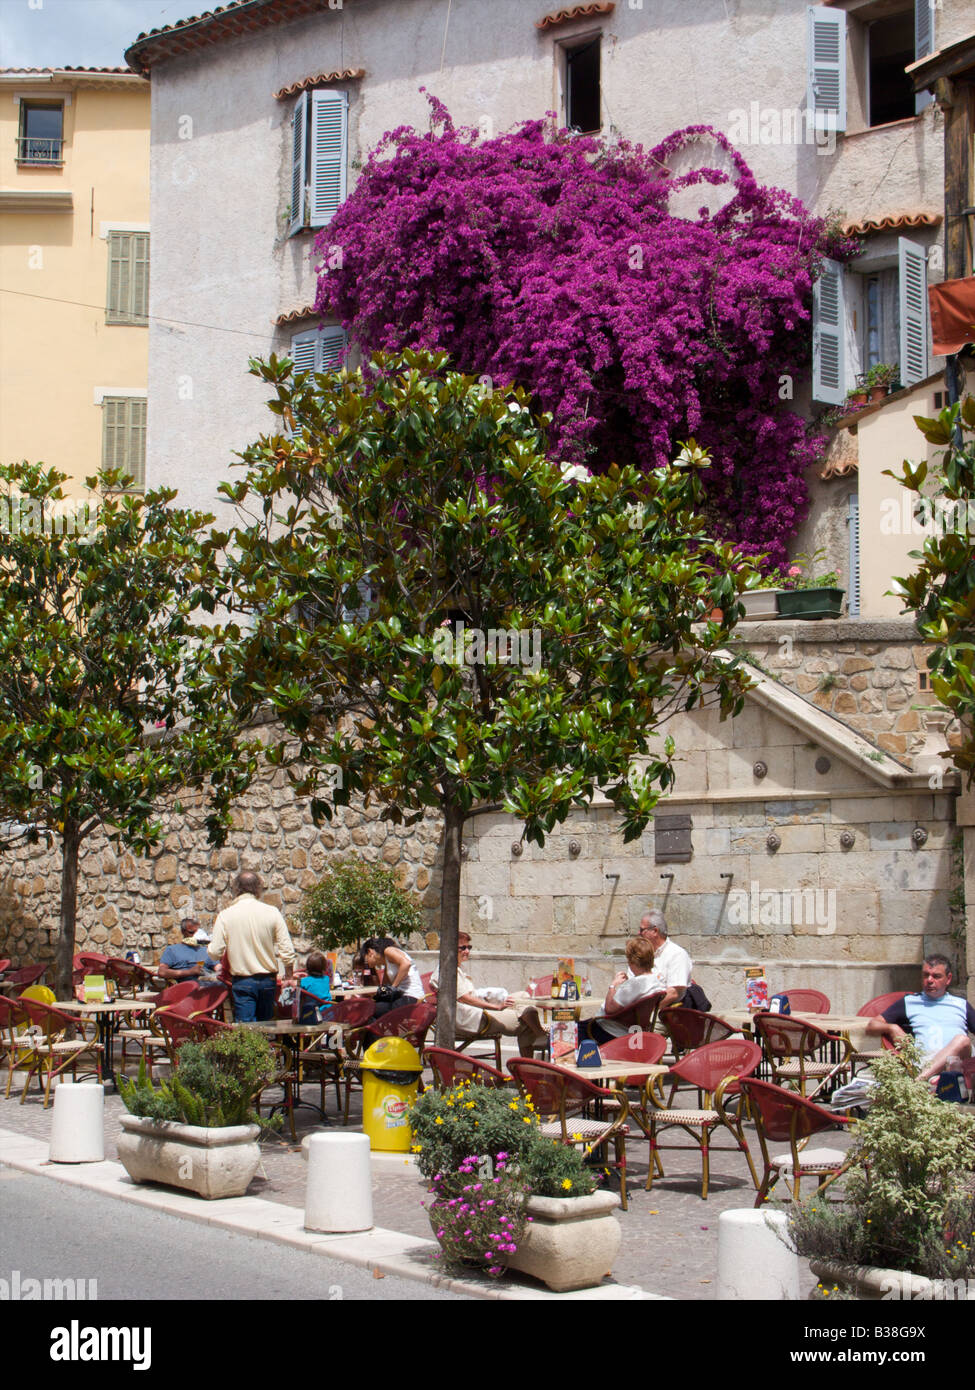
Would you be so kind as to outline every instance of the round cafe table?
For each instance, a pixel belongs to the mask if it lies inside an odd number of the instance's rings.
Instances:
[[[81,1018],[95,1018],[98,1042],[103,1046],[103,1080],[117,1090],[117,1081],[112,1065],[112,1043],[115,1030],[128,1014],[153,1012],[155,1005],[144,1000],[128,999],[117,999],[82,1003],[76,1000],[57,1002],[53,1007],[62,1012],[77,1015]]]

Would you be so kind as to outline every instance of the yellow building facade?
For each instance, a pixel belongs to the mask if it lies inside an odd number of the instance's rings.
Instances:
[[[84,480],[104,463],[124,468],[140,487],[144,478],[148,361],[150,89],[145,79],[119,69],[6,70],[0,70],[0,461],[39,460],[69,475],[66,492],[77,497],[84,491]]]

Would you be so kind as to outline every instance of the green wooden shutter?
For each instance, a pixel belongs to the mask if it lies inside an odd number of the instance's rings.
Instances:
[[[106,322],[113,325],[146,326],[148,321],[149,265],[149,234],[117,231],[109,234],[109,269]]]
[[[134,397],[105,397],[103,404],[103,435],[102,466],[106,469],[117,469],[132,477],[131,488],[144,490],[147,413],[146,399]]]

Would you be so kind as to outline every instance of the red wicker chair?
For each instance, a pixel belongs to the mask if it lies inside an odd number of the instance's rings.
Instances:
[[[426,1036],[436,1017],[436,1006],[418,1001],[414,1004],[395,1009],[373,1021],[362,1031],[361,1042],[365,1047],[382,1037],[397,1036],[405,1038],[422,1057]],[[351,1092],[354,1084],[361,1083],[361,1058],[347,1056],[342,1058],[341,1066],[342,1076],[345,1083],[344,1125],[349,1122]]]
[[[77,1076],[77,1062],[88,1053],[94,1060],[97,1079],[101,1081],[102,1044],[83,1038],[68,1039],[66,1034],[76,1028],[76,1020],[56,1008],[32,1000],[20,999],[17,1004],[30,1023],[41,1029],[41,1035],[32,1039],[30,1056],[21,1062],[26,1064],[27,1075],[20,1102],[25,1102],[31,1078],[40,1072],[46,1076],[44,1091],[44,1109],[48,1105],[54,1078],[70,1067],[73,1077]]]
[[[658,1016],[667,1031],[675,1057],[678,1061],[684,1053],[692,1051],[711,1042],[723,1041],[741,1032],[714,1014],[678,1006],[662,1010]]]
[[[667,1048],[667,1040],[663,1035],[651,1032],[631,1031],[622,1037],[613,1039],[599,1046],[600,1057],[607,1061],[631,1061],[653,1065],[659,1064]],[[635,1074],[621,1079],[618,1084],[628,1090],[637,1092],[636,1104],[633,1097],[629,1098],[630,1116],[635,1119],[648,1139],[650,1138],[649,1115],[649,1094],[655,1079]]]
[[[5,984],[13,984],[18,985],[22,988],[27,988],[41,980],[51,966],[51,962],[31,963],[6,972],[4,978]]]
[[[8,1074],[5,1094],[5,1098],[9,1099],[15,1070],[26,1065],[32,1041],[31,1036],[19,1034],[17,1029],[30,1022],[20,1002],[0,995],[0,1049],[3,1053]]]
[[[661,1001],[666,993],[662,991],[640,999],[635,1003],[626,1007],[619,1013],[612,1016],[613,1023],[622,1026],[628,1030],[632,1029],[649,1033],[654,1031]]]
[[[106,962],[103,972],[106,977],[114,981],[120,995],[128,994],[133,998],[139,990],[147,990],[153,978],[153,972],[140,964],[120,958],[109,958]]]
[[[435,1087],[439,1090],[446,1089],[461,1081],[468,1081],[501,1088],[507,1085],[507,1079],[502,1072],[481,1059],[470,1057],[460,1052],[438,1047],[428,1047],[423,1054],[423,1061],[431,1067]]]
[[[201,1042],[222,1032],[229,1031],[231,1026],[219,1020],[203,1016],[187,1017],[172,1009],[157,1010],[156,1018],[171,1065],[176,1068],[179,1050],[186,1041]]]
[[[331,1080],[335,1087],[337,1108],[341,1108],[340,1085],[343,1059],[349,1050],[354,1050],[363,1035],[364,1027],[374,1016],[374,1004],[370,998],[354,997],[333,1004],[324,1011],[321,1018],[322,1032],[315,1045],[298,1053],[297,1095],[300,1100],[300,1086],[306,1074],[319,1073],[320,1095],[320,1108],[324,1111],[324,1096],[326,1081]],[[343,1024],[343,1029],[330,1029],[329,1024]]]
[[[830,998],[819,990],[802,988],[796,989],[789,988],[784,991],[788,998],[791,1013],[821,1013],[826,1014],[830,1012]]]
[[[754,1206],[759,1208],[780,1176],[791,1175],[793,1197],[798,1202],[801,1179],[809,1175],[824,1178],[815,1191],[822,1192],[848,1169],[852,1160],[841,1150],[810,1150],[803,1148],[812,1135],[835,1126],[846,1126],[849,1122],[846,1117],[833,1114],[790,1090],[754,1079],[743,1079],[740,1083],[741,1092],[747,1100],[754,1119],[763,1157],[764,1171]],[[789,1142],[790,1150],[787,1155],[771,1156],[768,1142]]]
[[[907,991],[896,991],[877,996],[858,1009],[857,1016],[871,1018],[881,1014],[905,997]],[[854,1075],[858,1064],[867,1065],[881,1057],[886,1049],[884,1045],[889,1041],[883,1037],[881,1047],[873,1049],[854,1050],[850,1059],[852,1071]]]
[[[629,1107],[625,1092],[602,1088],[557,1065],[528,1058],[508,1060],[507,1066],[523,1094],[531,1101],[539,1115],[541,1134],[570,1147],[581,1147],[586,1159],[596,1150],[606,1151],[612,1139],[619,1177],[622,1208],[627,1209],[625,1143],[629,1130],[627,1122]],[[584,1118],[583,1111],[594,1102],[617,1102],[619,1107],[613,1119],[608,1121]]]
[[[684,1057],[671,1068],[671,1077],[695,1088],[706,1096],[713,1098],[713,1105],[694,1109],[673,1107],[674,1087],[666,1107],[652,1090],[651,1097],[655,1107],[650,1116],[650,1135],[651,1153],[655,1158],[661,1149],[683,1147],[675,1144],[662,1144],[657,1137],[659,1127],[672,1125],[681,1128],[699,1143],[702,1162],[702,1200],[708,1197],[710,1152],[719,1148],[710,1143],[711,1134],[719,1125],[727,1128],[735,1141],[734,1148],[745,1154],[754,1185],[758,1188],[758,1180],[741,1124],[741,1117],[724,1109],[729,1097],[740,1095],[739,1078],[750,1076],[760,1064],[763,1056],[761,1047],[752,1042],[724,1040],[707,1044]],[[655,1166],[651,1163],[648,1170],[647,1191],[652,1187]]]
[[[754,1016],[753,1024],[757,1037],[762,1041],[771,1067],[774,1084],[795,1084],[802,1096],[812,1099],[834,1081],[849,1074],[852,1049],[848,1039],[829,1033],[801,1019],[768,1013],[759,1013]],[[842,1048],[843,1054],[838,1063],[827,1060],[830,1050]]]

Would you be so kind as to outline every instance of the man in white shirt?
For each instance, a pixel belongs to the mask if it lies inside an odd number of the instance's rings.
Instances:
[[[691,980],[692,972],[692,962],[688,952],[670,940],[666,920],[660,911],[653,909],[644,915],[640,922],[639,935],[654,947],[654,961],[651,980],[654,989],[666,991],[660,1006],[660,1011],[679,1002]]]
[[[284,918],[277,908],[259,901],[264,885],[257,873],[246,871],[237,876],[237,899],[217,916],[209,949],[209,956],[217,960],[226,953],[232,978],[232,993],[234,1016],[237,1022],[266,1021],[274,1017],[278,961],[284,965],[286,978],[293,978],[295,950]]]

